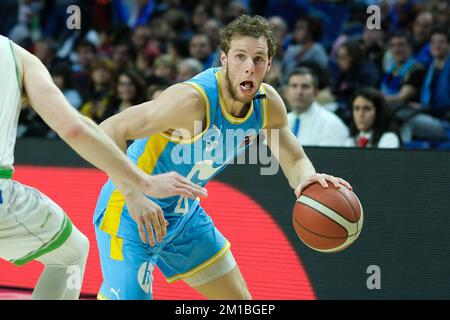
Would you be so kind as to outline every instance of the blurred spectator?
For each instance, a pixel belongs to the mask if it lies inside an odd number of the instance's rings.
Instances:
[[[70,72],[70,68],[67,65],[61,64],[50,70],[51,72],[52,78],[54,82],[63,93],[68,101],[74,108],[79,109],[82,103],[82,99],[80,95],[77,90],[73,89],[72,85],[72,81]]]
[[[176,61],[170,56],[166,54],[167,55],[162,55],[157,58],[154,63],[154,75],[158,78],[162,79],[170,83],[174,83],[176,79],[177,73],[177,68]]]
[[[208,35],[213,51],[215,51],[219,49],[220,39],[220,35],[221,23],[216,19],[211,19],[207,20],[204,26],[204,33]]]
[[[56,56],[56,45],[54,41],[50,38],[45,38],[35,42],[34,47],[34,53],[41,61],[45,65],[47,69],[52,69],[58,64],[62,63],[62,60]]]
[[[450,119],[450,55],[449,32],[444,29],[437,29],[432,33],[431,42],[431,50],[433,58],[433,62],[427,71],[421,94],[421,103],[426,106],[429,106],[431,114],[439,118],[445,118]]]
[[[325,68],[328,63],[328,57],[322,45],[318,42],[321,36],[322,29],[320,23],[314,18],[307,16],[303,16],[298,19],[292,35],[292,42],[287,49],[283,61],[283,72],[288,75],[292,70],[296,68],[301,61],[314,61],[322,67]]]
[[[285,20],[288,25],[288,29],[292,29],[294,27],[299,14],[302,14],[309,11],[310,5],[308,0],[296,0],[292,1],[290,0],[286,1],[274,0],[267,0],[267,3],[265,13],[266,17],[276,16],[280,16]]]
[[[167,85],[157,84],[153,84],[149,86],[148,86],[147,90],[146,95],[147,100],[150,101],[155,99],[169,86]]]
[[[178,64],[177,68],[178,72],[177,78],[177,82],[181,82],[189,79],[202,72],[203,70],[203,66],[197,59],[193,58],[188,58],[181,60]]]
[[[113,89],[114,70],[112,62],[105,58],[98,61],[94,66],[91,73],[93,86],[88,99],[81,107],[80,112],[84,115],[99,123],[115,113],[114,106],[112,102],[114,98]]]
[[[382,74],[383,70],[383,59],[386,49],[384,44],[385,42],[385,32],[383,26],[379,29],[368,29],[367,26],[364,29],[362,36],[362,41],[363,47],[365,54],[365,60],[371,61],[377,69],[380,75]]]
[[[150,27],[147,25],[140,25],[135,28],[132,34],[132,36],[131,41],[133,46],[136,53],[141,53],[145,50],[150,39],[152,34],[151,31]]]
[[[227,8],[226,11],[226,15],[225,24],[227,24],[233,20],[237,17],[241,15],[248,14],[250,13],[250,9],[247,4],[246,2],[238,0],[234,0],[229,3]]]
[[[282,73],[282,64],[281,62],[277,60],[273,60],[269,71],[266,75],[264,79],[264,81],[272,86],[277,90],[281,89],[282,85],[283,78]]]
[[[144,95],[145,85],[145,81],[136,70],[132,69],[127,69],[119,74],[117,86],[116,85],[117,90],[116,97],[112,103],[114,105],[108,109],[111,110],[115,110],[116,113],[119,113],[128,108],[134,105],[142,103],[145,99]]]
[[[272,32],[276,49],[273,59],[282,61],[286,48],[285,44],[288,30],[287,23],[280,16],[274,16],[269,19],[269,23],[272,29]]]
[[[413,27],[413,54],[416,60],[425,67],[429,66],[432,60],[429,42],[433,24],[433,18],[430,12],[425,11],[418,14],[414,22]]]
[[[351,147],[355,147],[366,148],[370,147],[375,148],[400,148],[400,140],[396,132],[395,126],[390,115],[390,112],[387,107],[384,99],[380,92],[372,88],[361,88],[354,96],[351,103],[352,107],[352,121],[350,129],[350,137],[346,142],[346,146]]]
[[[339,107],[337,112],[345,121],[350,120],[351,112],[349,107],[351,98],[356,90],[363,87],[375,87],[379,84],[380,76],[376,68],[372,63],[364,61],[364,53],[360,44],[355,41],[346,41],[338,50],[337,57],[339,70],[333,85],[332,93],[335,97]]]
[[[446,139],[445,127],[449,127],[448,121],[450,121],[450,53],[449,34],[446,29],[438,29],[432,32],[431,43],[431,50],[434,60],[428,69],[424,83],[421,92],[421,105],[417,104],[411,107],[415,114],[402,126],[402,137],[405,141],[409,141],[414,138],[429,140],[442,140]]]
[[[138,0],[134,1],[120,0],[112,0],[113,20],[116,24],[124,24],[134,29],[136,27],[140,25],[146,24],[150,19],[155,11],[156,1],[150,0]]]
[[[420,5],[417,0],[398,0],[393,2],[391,9],[389,13],[390,25],[390,32],[393,33],[403,30],[410,29],[415,18],[418,13],[423,10],[423,6]]]
[[[217,53],[213,52],[209,37],[205,34],[196,34],[192,36],[189,47],[190,56],[200,61],[203,65],[204,70],[211,67],[213,63],[216,59],[216,54]]]
[[[127,40],[123,39],[124,40],[120,40],[113,46],[112,59],[115,65],[115,68],[120,72],[128,68],[134,67],[133,62],[135,57],[135,53],[131,45]]]
[[[72,81],[74,89],[78,91],[82,97],[83,100],[87,99],[92,82],[91,81],[91,71],[96,59],[96,47],[91,43],[87,41],[81,41],[76,44],[77,62],[73,64],[72,69]]]
[[[318,82],[316,77],[308,68],[300,68],[295,70],[289,75],[287,86],[285,90],[285,96],[288,106],[292,110],[288,114],[289,127],[302,145],[309,146],[343,146],[349,135],[348,129],[339,117],[324,108],[314,101],[317,93],[317,86]]]
[[[167,41],[167,48],[166,53],[173,57],[175,60],[179,60],[190,57],[189,48],[189,41],[187,41],[181,37],[177,36]]]
[[[443,28],[450,28],[450,2],[447,0],[438,0],[436,4],[433,6],[432,13],[434,22],[436,25],[436,27]]]
[[[387,71],[382,80],[381,85],[381,90],[386,99],[388,106],[392,109],[404,106],[410,102],[419,102],[419,95],[424,76],[424,68],[416,61],[412,55],[412,43],[407,33],[397,32],[390,37],[389,46],[391,52],[394,64]]]
[[[191,18],[191,23],[193,31],[197,33],[206,31],[204,29],[206,24],[208,20],[212,15],[208,7],[203,3],[199,3],[194,9]]]
[[[49,137],[51,130],[38,114],[36,113],[28,102],[26,98],[22,102],[22,109],[19,116],[17,131],[17,137]]]
[[[189,27],[189,20],[185,13],[178,9],[170,9],[163,14],[163,19],[167,24],[168,29],[167,40],[173,39],[174,37],[178,37],[186,41],[192,36],[192,31]]]

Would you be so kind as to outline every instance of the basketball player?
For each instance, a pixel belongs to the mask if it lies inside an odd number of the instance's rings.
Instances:
[[[262,83],[264,77],[269,70],[274,52],[274,45],[268,22],[260,17],[240,16],[225,28],[221,37],[221,68],[211,68],[184,82],[169,87],[156,99],[130,108],[106,120],[100,125],[125,152],[127,139],[136,139],[128,149],[128,156],[141,169],[153,175],[172,169],[203,186],[247,145],[245,134],[237,138],[237,143],[227,143],[228,131],[253,130],[256,134],[263,129],[266,133],[271,150],[279,149],[279,162],[297,196],[309,184],[318,182],[326,189],[328,181],[337,187],[341,184],[350,189],[350,185],[343,179],[324,174],[318,174],[288,127],[285,105],[279,95],[271,86]],[[182,196],[154,200],[162,209],[169,223],[166,236],[162,240],[156,239],[130,216],[123,197],[111,180],[102,189],[94,216],[94,220],[103,276],[103,283],[97,297],[101,299],[152,299],[152,271],[157,265],[169,282],[183,280],[208,299],[251,299],[249,291],[230,250],[230,244],[215,227],[211,219],[200,205],[199,200],[191,200]],[[194,156],[200,149],[203,159],[196,161]],[[279,141],[273,138],[275,129],[278,133]],[[222,158],[212,155],[217,152],[223,154]]]
[[[22,94],[26,94],[32,106],[50,127],[58,133],[60,137],[85,159],[106,172],[125,198],[135,219],[146,221],[157,230],[161,230],[165,222],[160,208],[141,192],[157,197],[173,196],[177,194],[193,198],[206,195],[202,189],[177,173],[170,173],[163,175],[149,176],[132,164],[108,136],[89,119],[77,113],[52,81],[51,76],[39,59],[5,37],[0,36],[0,86],[2,90],[0,98],[0,257],[17,265],[23,265],[32,260],[37,260],[44,264],[45,268],[32,294],[33,299],[78,299],[89,248],[88,239],[74,226],[61,208],[51,200],[37,190],[11,180],[13,173],[13,155]]]

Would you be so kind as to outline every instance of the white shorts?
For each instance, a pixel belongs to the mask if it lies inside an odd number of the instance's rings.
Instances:
[[[45,254],[56,249],[66,241],[72,230],[72,223],[62,209],[50,199],[36,189],[24,185],[15,181],[8,179],[0,179],[0,257],[19,266],[36,259]]]

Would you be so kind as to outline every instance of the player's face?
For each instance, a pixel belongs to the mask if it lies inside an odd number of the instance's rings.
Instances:
[[[371,129],[375,121],[376,111],[375,107],[371,101],[363,97],[357,97],[353,103],[353,116],[356,126],[359,131],[367,131]]]
[[[268,49],[265,37],[257,38],[247,36],[243,37],[238,37],[232,40],[230,44],[230,49],[227,56],[223,51],[221,54],[221,60],[222,66],[225,71],[226,82],[229,93],[234,100],[244,103],[248,103],[252,101],[257,91],[270,67],[271,61],[268,57]]]

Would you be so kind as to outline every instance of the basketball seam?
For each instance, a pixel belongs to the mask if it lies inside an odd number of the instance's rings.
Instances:
[[[347,235],[347,238],[351,237],[357,234],[359,231],[358,226],[359,228],[358,222],[352,222],[346,219],[341,215],[334,210],[320,202],[316,200],[315,199],[303,194],[303,196],[320,203],[321,204],[325,207],[332,211],[343,218],[345,220],[350,223],[355,224],[357,225],[357,229],[356,233],[350,234]],[[297,200],[299,202],[303,205],[307,206],[312,209],[316,212],[320,214],[324,217],[335,223],[339,226],[347,231],[347,233],[348,233],[347,229],[336,221],[326,215],[320,211],[313,207],[305,203],[301,202]],[[294,214],[294,219],[297,224],[298,224],[304,229],[318,236],[319,236],[331,239],[342,239],[339,237],[331,237],[323,235],[318,234],[304,227],[296,218]],[[352,214],[353,212],[353,207],[352,209]],[[350,203],[350,207],[352,207],[351,205]]]
[[[302,194],[302,196],[306,197],[319,203],[330,210],[342,217],[342,218],[348,222],[353,224],[358,222],[352,222],[345,218],[346,217],[342,215],[337,212],[336,211],[320,201],[317,200],[312,197],[305,194]],[[335,189],[332,190],[335,190],[338,194],[342,195],[349,204],[352,211],[353,217],[356,218],[355,214],[354,213],[353,208],[351,204],[349,201],[343,194],[339,192]],[[317,210],[308,205],[303,203],[298,200],[297,201],[303,204],[308,206],[317,211]],[[324,213],[319,212],[322,214]],[[331,219],[331,220],[335,221],[332,219]]]
[[[304,226],[297,220],[295,216],[293,218],[297,225],[298,225],[305,230],[317,236],[329,239],[346,239],[350,236],[344,237],[332,237],[324,235],[322,235],[310,230]],[[329,219],[333,221],[335,220]],[[312,209],[316,210],[313,208],[312,208]],[[318,212],[317,209],[316,211]]]
[[[338,191],[338,193],[342,195],[345,199],[349,205],[352,211],[353,217],[355,220],[355,222],[353,222],[349,221],[349,222],[353,223],[357,223],[358,226],[358,221],[357,217],[355,213],[355,211],[352,204],[345,194]],[[345,217],[343,218],[348,221]],[[359,200],[358,201],[359,203]]]

